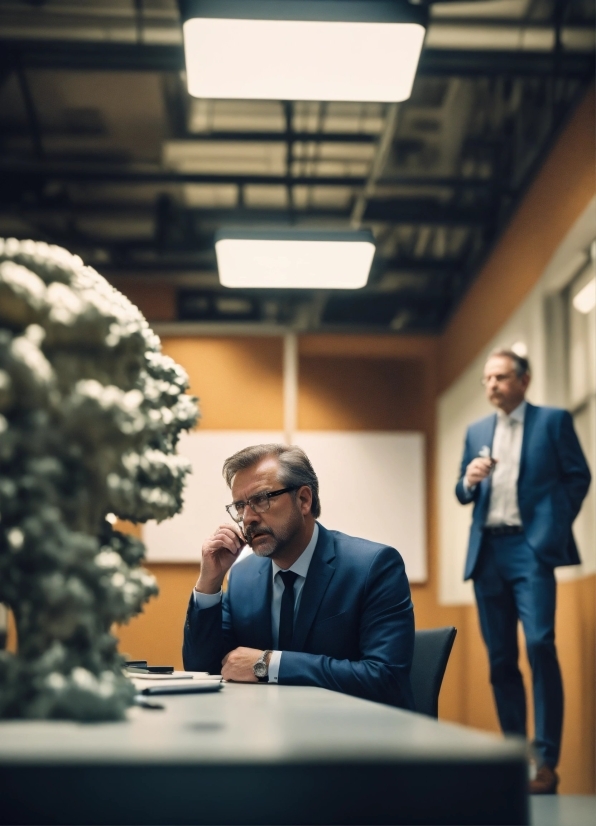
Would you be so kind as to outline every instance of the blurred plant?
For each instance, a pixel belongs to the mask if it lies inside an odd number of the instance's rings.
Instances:
[[[157,588],[154,578],[139,565],[146,551],[141,541],[113,529],[114,516],[137,522],[166,519],[180,511],[188,461],[175,453],[180,431],[192,429],[198,418],[197,400],[186,394],[188,379],[182,368],[161,352],[159,338],[152,332],[140,311],[98,274],[64,249],[37,242],[0,239],[0,600],[13,610],[18,632],[18,655],[0,651],[0,717],[62,718],[100,720],[121,718],[135,697],[132,684],[122,673],[123,662],[110,627],[134,617]]]

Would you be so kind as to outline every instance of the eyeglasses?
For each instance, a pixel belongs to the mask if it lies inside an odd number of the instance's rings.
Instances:
[[[492,375],[487,377],[483,377],[480,381],[483,386],[487,386],[493,378],[497,383],[502,383],[516,374],[512,371],[508,372],[510,373]]]
[[[292,486],[270,492],[265,492],[256,494],[245,501],[240,500],[226,506],[226,510],[230,516],[235,522],[239,523],[243,521],[244,513],[247,506],[255,513],[259,514],[264,513],[270,509],[270,500],[285,493],[297,490],[298,486]]]

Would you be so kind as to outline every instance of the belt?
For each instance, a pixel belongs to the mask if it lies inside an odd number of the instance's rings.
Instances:
[[[494,526],[486,526],[484,529],[484,533],[490,536],[501,536],[518,535],[523,533],[523,527],[516,525],[498,525]]]

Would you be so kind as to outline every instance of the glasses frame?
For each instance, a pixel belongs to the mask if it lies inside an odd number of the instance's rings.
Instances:
[[[507,373],[495,375],[488,377],[484,377],[480,379],[480,382],[483,387],[485,387],[490,383],[491,379],[495,379],[498,384],[502,383],[517,375],[516,370],[512,370]]]
[[[239,500],[228,505],[225,508],[229,516],[239,525],[243,520],[243,515],[239,519],[232,513],[232,509],[237,509],[238,504],[244,504],[244,507],[249,506],[254,513],[258,514],[267,512],[270,508],[270,500],[283,494],[297,490],[301,486],[292,486],[269,492],[262,492],[250,497],[245,501]],[[251,500],[262,497],[265,497],[266,506],[258,511]]]

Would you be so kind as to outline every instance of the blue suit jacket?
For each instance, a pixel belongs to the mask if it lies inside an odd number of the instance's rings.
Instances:
[[[549,407],[538,407],[527,403],[517,489],[519,509],[526,539],[543,562],[552,567],[579,564],[580,560],[571,529],[589,487],[591,475],[573,426],[572,416],[565,410]],[[468,579],[473,576],[482,541],[482,534],[490,503],[491,476],[484,480],[468,495],[464,490],[463,479],[467,465],[476,457],[483,446],[492,446],[498,416],[494,414],[473,424],[468,428],[456,494],[462,504],[475,502],[464,577]]]
[[[319,536],[303,589],[294,631],[293,651],[283,651],[278,679],[280,684],[321,687],[409,709],[414,708],[409,678],[414,642],[414,617],[409,585],[402,558],[395,549],[326,529],[319,524]],[[271,609],[272,572],[270,559],[252,555],[231,568],[228,589],[219,605],[198,611],[191,597],[184,632],[183,657],[185,669],[220,673],[222,656],[240,645],[263,650],[272,648]]]

